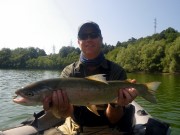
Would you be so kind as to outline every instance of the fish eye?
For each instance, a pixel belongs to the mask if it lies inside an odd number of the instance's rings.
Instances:
[[[34,93],[32,92],[28,92],[24,94],[27,96],[34,96]]]

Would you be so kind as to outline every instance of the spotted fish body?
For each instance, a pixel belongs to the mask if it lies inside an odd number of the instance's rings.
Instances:
[[[21,98],[15,98],[13,101],[19,104],[32,106],[37,105],[42,105],[42,101],[43,101],[45,97],[51,95],[54,90],[61,90],[59,89],[66,91],[70,104],[74,105],[83,106],[88,106],[95,105],[111,103],[115,102],[117,98],[119,90],[125,88],[134,88],[138,91],[138,95],[151,102],[152,103],[156,103],[156,99],[154,95],[155,90],[157,89],[160,83],[161,82],[153,82],[144,84],[132,83],[131,83],[127,81],[106,81],[103,75],[102,74],[98,74],[98,75],[91,76],[84,78],[56,78],[39,81],[26,86],[20,89],[15,92],[17,95],[21,96]]]

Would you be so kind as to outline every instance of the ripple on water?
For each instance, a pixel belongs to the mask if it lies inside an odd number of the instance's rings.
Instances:
[[[21,122],[31,116],[34,112],[38,112],[43,109],[42,108],[41,106],[35,107],[28,107],[19,105],[12,102],[13,97],[15,90],[22,87],[23,86],[33,82],[39,80],[50,78],[59,77],[59,72],[55,71],[40,71],[18,70],[0,70],[0,111],[0,130],[13,126],[20,123]]]
[[[4,128],[10,127],[19,123],[31,116],[34,112],[37,112],[43,108],[41,106],[37,107],[27,107],[16,104],[12,102],[12,97],[14,94],[15,90],[23,86],[33,82],[36,81],[49,78],[59,77],[59,72],[55,71],[46,71],[20,70],[0,70],[0,130]],[[145,100],[141,98],[137,98],[137,102],[143,107],[154,117],[170,123],[172,127],[172,135],[178,135],[180,132],[180,80],[180,76],[174,75],[151,74],[130,74],[129,78],[136,78],[138,83],[139,82],[148,82],[156,80],[162,82],[156,94],[158,100],[158,104],[152,104]]]

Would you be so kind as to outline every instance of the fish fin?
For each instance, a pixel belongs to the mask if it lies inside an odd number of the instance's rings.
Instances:
[[[98,116],[100,116],[98,112],[97,113],[97,109],[96,105],[88,105],[87,108],[92,112]]]
[[[159,85],[161,84],[161,82],[150,82],[150,83],[146,83],[147,88],[147,86],[150,92],[152,92],[153,95],[158,87],[159,87]],[[153,93],[154,92],[154,93]]]
[[[149,99],[147,100],[153,103],[157,103],[155,96],[154,96],[156,91],[159,86],[161,82],[149,82],[151,83],[146,83],[146,85],[148,89],[148,91],[151,95],[152,96],[147,96],[146,99]]]
[[[105,77],[103,76],[106,74],[96,74],[98,75],[94,75],[86,77],[85,76],[86,79],[100,82],[107,84],[109,83],[107,82]]]
[[[98,75],[94,75],[85,77],[86,79],[100,82],[107,84],[108,84],[105,77],[103,76],[106,74],[96,74]]]

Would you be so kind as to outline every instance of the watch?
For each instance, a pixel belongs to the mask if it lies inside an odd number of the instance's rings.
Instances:
[[[117,108],[121,107],[121,106],[115,103],[110,103],[110,106],[113,108]]]

